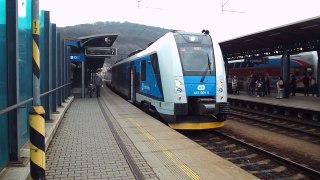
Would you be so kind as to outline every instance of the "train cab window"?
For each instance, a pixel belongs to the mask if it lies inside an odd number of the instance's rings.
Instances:
[[[151,55],[151,61],[153,69],[155,74],[160,74],[159,66],[158,62],[158,58],[156,53],[155,53]]]
[[[145,81],[146,79],[146,60],[142,60],[141,63],[141,81]]]
[[[201,75],[202,77],[203,72],[207,71],[209,75],[209,73],[215,73],[214,60],[214,55],[213,51],[212,46],[198,44],[194,44],[190,43],[191,44],[178,44],[178,48],[183,72],[184,75],[193,75],[191,76],[197,75]]]

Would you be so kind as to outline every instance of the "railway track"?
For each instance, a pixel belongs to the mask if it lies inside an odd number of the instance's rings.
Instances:
[[[269,114],[262,112],[245,109],[239,108],[232,108],[230,115],[227,117],[231,120],[234,120],[252,125],[275,132],[307,141],[316,144],[320,144],[320,125],[316,123],[300,120],[296,120],[285,117],[279,116],[280,115]]]
[[[243,140],[241,140],[226,134],[218,130],[208,130],[204,132],[183,132],[183,134],[199,144],[213,152],[237,165],[248,172],[256,176],[261,179],[320,179],[320,172],[285,158],[263,149],[252,144],[247,143]]]

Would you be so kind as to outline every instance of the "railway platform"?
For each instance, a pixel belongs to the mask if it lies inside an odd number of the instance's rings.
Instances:
[[[46,154],[46,178],[49,179],[257,179],[257,178],[228,161],[213,153],[157,120],[153,118],[115,94],[106,87],[103,87],[101,98],[77,98],[71,97],[65,106],[65,112],[63,116],[57,117],[56,123],[48,122],[45,126],[55,126],[52,131],[46,133],[46,137],[51,137],[46,142],[47,147]],[[18,170],[14,173],[10,172],[16,177],[2,177],[2,179],[22,179],[18,177],[26,177],[20,173],[29,173],[27,165],[24,171]]]
[[[320,121],[320,98],[316,96],[305,96],[300,93],[296,93],[296,96],[291,96],[288,98],[276,99],[276,94],[272,93],[264,97],[259,97],[246,94],[248,93],[243,91],[238,95],[228,94],[228,100],[232,106],[237,106],[245,108],[249,108],[262,111],[275,113],[283,115],[291,116],[295,116],[297,118],[303,119],[307,119],[318,122]]]

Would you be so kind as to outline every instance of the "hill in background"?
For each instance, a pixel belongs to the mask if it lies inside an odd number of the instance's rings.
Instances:
[[[116,47],[118,50],[118,56],[110,59],[112,61],[105,61],[109,64],[113,64],[116,61],[125,58],[132,52],[138,49],[145,49],[149,43],[154,41],[163,35],[170,30],[157,27],[138,24],[127,22],[98,22],[91,24],[82,24],[78,25],[59,28],[60,32],[62,32],[63,36],[75,37],[79,37],[93,35],[107,34],[109,33],[118,34],[118,37],[114,43],[112,47]]]

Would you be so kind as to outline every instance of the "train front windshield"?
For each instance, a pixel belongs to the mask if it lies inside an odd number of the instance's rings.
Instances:
[[[208,75],[215,75],[214,66],[213,50],[212,46],[211,41],[205,40],[203,40],[211,37],[206,36],[182,35],[184,42],[179,41],[182,43],[177,42],[178,49],[184,75],[193,76],[203,75],[205,73]],[[191,42],[187,39],[191,39],[194,38],[196,42]]]
[[[208,47],[194,46],[186,47],[188,46],[182,46],[184,47],[179,47],[180,57],[184,74],[185,75],[202,75],[204,71],[209,71],[210,74],[214,73],[213,72],[213,65],[212,48]]]

